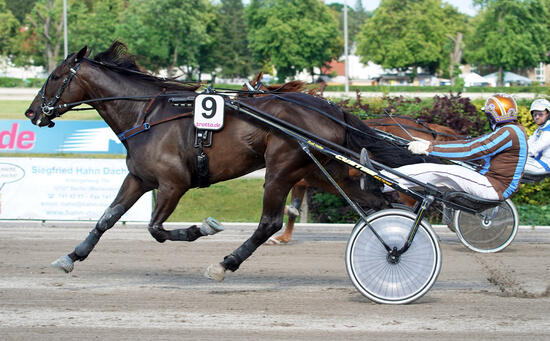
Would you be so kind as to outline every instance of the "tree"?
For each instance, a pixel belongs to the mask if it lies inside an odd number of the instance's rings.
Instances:
[[[372,17],[373,13],[365,10],[362,4],[362,0],[356,0],[355,6],[352,10],[348,10],[348,25],[349,39],[353,42],[357,42],[358,36],[360,32],[362,27],[368,19]]]
[[[447,35],[454,32],[453,26],[449,27],[448,23],[453,19],[448,17],[451,13],[458,14],[457,10],[442,4],[441,0],[419,0],[413,1],[391,0],[382,0],[381,4],[374,12],[373,17],[366,22],[359,35],[357,51],[363,63],[370,61],[381,65],[385,68],[396,68],[402,70],[419,67],[426,69],[432,73],[439,69],[442,61],[448,59],[448,54],[445,53],[444,46],[448,39]]]
[[[512,70],[533,67],[548,59],[546,54],[549,49],[548,38],[549,31],[548,26],[548,10],[541,0],[526,0],[522,1],[512,0],[487,0],[475,2],[483,8],[475,20],[473,30],[467,39],[465,57],[468,62],[489,65],[498,69],[498,84],[502,85],[503,70]]]
[[[463,58],[462,58],[465,46],[463,38],[465,33],[469,31],[469,26],[468,24],[470,20],[468,16],[457,11],[457,9],[449,5],[444,5],[443,9],[444,13],[444,25],[448,28],[447,39],[443,46],[444,56],[448,56],[448,58],[443,58],[440,64],[441,76],[449,78],[454,86],[458,76],[461,72],[459,67],[462,62]]]
[[[72,6],[71,11],[77,6],[81,7],[77,12],[75,22],[69,23],[69,50],[74,51],[78,50],[86,46],[96,53],[107,49],[116,38],[116,28],[120,18],[124,9],[124,0],[97,0],[88,5],[82,1]]]
[[[54,69],[61,60],[64,59],[62,48],[63,40],[63,18],[62,16],[63,4],[62,0],[39,0],[35,4],[31,12],[28,14],[23,23],[26,29],[16,35],[13,39],[11,50],[16,64],[21,65],[26,65],[31,64],[45,66],[49,73]],[[68,0],[68,6],[73,9],[68,12],[68,22],[74,22],[79,15],[79,10],[86,10],[81,6],[79,6],[77,0]]]
[[[169,76],[174,75],[176,70],[179,66],[185,66],[184,70],[190,78],[193,71],[197,69],[200,59],[200,50],[202,46],[210,42],[211,38],[207,33],[207,28],[209,21],[214,19],[213,13],[214,7],[206,0],[192,0],[188,1],[170,0],[163,1],[145,0],[130,0],[128,8],[124,12],[120,24],[117,29],[117,35],[128,44],[129,48],[140,57],[140,62],[146,67],[155,71],[166,67]]]
[[[357,42],[359,32],[360,32],[362,27],[365,23],[368,18],[372,17],[372,12],[366,11],[363,6],[361,0],[357,0],[353,9],[348,6],[348,29],[349,49],[353,48],[353,43]],[[332,3],[327,6],[332,10],[336,12],[339,25],[340,35],[343,36],[344,28],[344,5],[339,3]]]
[[[226,77],[248,77],[252,70],[252,60],[250,51],[248,49],[248,41],[247,37],[248,31],[246,20],[244,16],[244,7],[241,0],[221,0],[221,4],[218,10],[218,25],[219,29],[217,37],[217,46],[213,47],[219,51],[218,63],[222,70],[222,74]]]
[[[9,48],[9,42],[14,35],[16,31],[19,27],[19,22],[12,13],[8,8],[7,10],[6,4],[4,0],[0,0],[0,55],[6,54]]]
[[[249,23],[249,47],[253,52],[256,60],[264,65],[272,65],[277,71],[278,81],[283,81],[288,77],[292,77],[306,68],[312,75],[314,67],[321,67],[337,56],[342,46],[342,39],[339,34],[337,21],[331,15],[326,5],[320,0],[252,0],[246,12]]]
[[[19,22],[23,22],[26,16],[32,9],[37,1],[38,0],[6,0],[5,3],[8,9],[15,17]],[[4,13],[5,11],[3,8],[1,13]]]

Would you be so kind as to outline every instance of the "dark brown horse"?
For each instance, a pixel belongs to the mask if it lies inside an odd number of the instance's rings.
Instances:
[[[288,243],[291,238],[296,218],[299,214],[300,206],[308,187],[313,186],[324,190],[334,194],[338,194],[334,187],[321,172],[316,170],[294,185],[291,191],[291,205],[285,207],[285,214],[289,217],[283,234],[269,238],[267,244],[271,244]],[[320,97],[327,83],[321,83],[319,87],[308,90],[305,82],[297,80],[288,82],[283,84],[274,84],[266,85],[261,82],[263,75],[261,71],[257,76],[252,79],[248,84],[244,84],[237,96],[242,97],[255,97],[266,96],[272,93],[301,92],[305,92]],[[362,208],[372,208],[373,206],[369,195],[360,189],[360,174],[353,169],[349,169],[348,173],[342,170],[336,175],[339,186],[359,204]]]
[[[53,71],[25,114],[35,125],[52,127],[54,119],[68,111],[78,101],[88,101],[121,139],[127,150],[126,162],[129,171],[117,195],[88,236],[69,254],[58,259],[52,265],[66,272],[73,271],[74,261],[82,261],[88,257],[104,232],[111,228],[128,209],[146,192],[157,189],[157,198],[149,225],[149,232],[158,242],[173,241],[191,241],[217,231],[192,226],[184,229],[164,230],[163,223],[173,211],[182,195],[190,188],[199,186],[205,170],[197,166],[198,149],[194,148],[195,130],[189,110],[173,106],[169,101],[170,96],[196,97],[196,87],[165,80],[141,72],[122,43],[116,41],[110,48],[89,60],[86,48],[69,56]],[[226,270],[235,271],[262,244],[282,227],[285,200],[292,186],[301,179],[315,172],[316,166],[295,140],[239,111],[226,107],[224,128],[214,133],[212,146],[203,149],[209,160],[208,183],[214,183],[238,177],[262,168],[266,168],[262,214],[258,227],[249,239],[219,262],[208,267],[207,275],[218,281],[224,280]],[[381,140],[357,118],[325,100],[302,93],[290,93],[271,96],[243,98],[242,102],[266,112],[329,141],[358,152],[362,146],[367,148],[374,159],[391,167],[420,162],[425,160]],[[319,160],[339,177],[347,175],[348,168],[315,152]],[[362,193],[369,198],[371,207],[381,208],[388,204],[379,194]],[[319,115],[319,110],[349,125],[345,127],[324,116]],[[298,105],[286,100],[303,103]],[[349,126],[362,132],[358,133]]]
[[[448,141],[467,138],[465,136],[461,136],[454,130],[448,127],[433,123],[424,122],[424,121],[406,116],[393,116],[391,117],[377,118],[364,120],[363,122],[369,126],[408,140],[412,140],[411,136],[431,141]]]
[[[409,134],[416,138],[420,138],[431,141],[448,141],[458,139],[465,138],[452,129],[435,123],[427,123],[405,116],[396,116],[390,117],[362,120],[366,125],[405,139],[410,140]],[[322,182],[312,183],[306,179],[302,179],[291,189],[291,204],[285,207],[285,212],[288,217],[284,230],[280,235],[269,238],[267,244],[274,245],[287,243],[291,240],[296,220],[299,214],[307,189],[311,186],[317,187],[334,194],[337,194],[333,187],[325,186]],[[351,187],[357,185],[357,180],[360,174],[356,170],[351,170],[347,182]],[[399,193],[400,201],[410,206],[414,205],[414,200]]]

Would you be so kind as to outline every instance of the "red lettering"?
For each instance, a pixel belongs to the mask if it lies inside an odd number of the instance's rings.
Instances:
[[[6,149],[7,145],[3,143],[4,141],[4,137],[10,133],[7,131],[1,131],[0,134],[0,149]]]
[[[35,137],[35,133],[31,131],[24,131],[19,134],[19,136],[17,140],[17,148],[23,150],[31,149],[34,147]]]
[[[11,128],[11,131],[4,131],[0,132],[0,148],[7,149],[13,149],[15,144],[18,125],[17,123],[14,123]],[[6,142],[4,141],[7,136],[7,140]]]
[[[19,123],[13,123],[10,130],[5,130],[0,132],[0,149],[6,149],[13,150],[17,146],[18,149],[27,150],[33,148],[35,140],[36,140],[35,133],[31,131],[22,131],[19,135],[17,134],[19,126]]]

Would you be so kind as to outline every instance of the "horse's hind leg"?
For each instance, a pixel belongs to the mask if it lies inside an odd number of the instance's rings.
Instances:
[[[291,188],[309,170],[306,168],[298,169],[291,158],[283,160],[279,158],[272,161],[272,163],[278,166],[271,167],[267,167],[266,180],[264,188],[262,216],[259,225],[250,238],[230,254],[220,263],[210,265],[204,275],[219,282],[224,279],[226,270],[234,271],[238,269],[241,263],[245,261],[259,246],[266,242],[268,238],[281,229],[283,221],[285,200]],[[276,167],[278,170],[271,170]]]
[[[75,261],[82,261],[87,258],[101,237],[103,233],[112,227],[128,209],[130,209],[135,203],[146,191],[142,187],[141,182],[131,174],[128,174],[125,179],[115,199],[105,211],[101,218],[97,222],[94,228],[84,240],[80,244],[76,246],[75,250],[69,254],[61,257],[55,261],[51,263],[51,266],[67,273],[73,270]]]
[[[304,178],[302,179],[292,188],[291,193],[291,202],[289,206],[285,207],[285,213],[287,214],[288,220],[285,226],[285,228],[282,234],[275,237],[269,238],[267,244],[271,245],[284,244],[288,243],[291,240],[294,228],[294,225],[297,217],[300,213],[300,210],[308,185]]]
[[[170,186],[160,186],[157,195],[157,200],[149,226],[149,232],[160,244],[167,240],[176,241],[193,241],[201,237],[214,234],[223,230],[223,228],[218,222],[213,219],[203,222],[202,226],[198,227],[194,225],[190,227],[182,229],[166,230],[163,227],[163,223],[175,209],[179,200],[186,190],[180,187]]]

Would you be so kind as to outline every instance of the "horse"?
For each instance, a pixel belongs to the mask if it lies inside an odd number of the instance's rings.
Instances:
[[[228,270],[234,272],[263,244],[282,227],[285,200],[292,187],[301,179],[314,172],[317,166],[294,139],[233,107],[225,106],[224,128],[213,133],[211,147],[195,148],[196,130],[192,121],[192,109],[177,107],[170,102],[171,97],[196,98],[198,87],[156,77],[141,70],[123,42],[116,41],[107,49],[90,58],[87,46],[67,57],[47,78],[43,86],[24,114],[38,127],[54,127],[55,119],[83,102],[92,106],[122,141],[127,151],[126,162],[128,172],[116,196],[85,239],[70,252],[54,261],[51,266],[67,273],[73,271],[75,262],[86,260],[101,238],[144,193],[157,189],[157,196],[147,229],[156,242],[177,241],[192,241],[222,231],[207,224],[165,231],[163,224],[175,208],[180,198],[189,189],[239,177],[265,167],[265,178],[261,217],[258,226],[249,238],[219,262],[208,266],[204,275],[218,282],[223,281]],[[242,103],[269,113],[318,137],[357,152],[365,147],[373,158],[391,167],[426,161],[425,157],[412,154],[381,139],[358,118],[323,99],[302,93],[281,94],[239,99]],[[337,174],[347,174],[347,167],[318,152],[312,151],[319,161]],[[371,206],[381,208],[389,203],[378,194],[365,192],[363,196],[368,197]],[[319,115],[319,110],[348,125],[342,125],[327,117]]]
[[[259,72],[251,81],[244,84],[240,92],[236,93],[238,97],[254,97],[263,96],[274,93],[287,92],[304,92],[311,95],[322,97],[322,93],[326,87],[326,82],[319,83],[315,86],[308,89],[307,85],[305,82],[298,80],[294,80],[281,84],[264,84],[261,80],[263,77],[263,72]]]
[[[459,134],[451,128],[434,123],[430,123],[407,116],[403,116],[391,116],[379,118],[373,118],[362,121],[370,127],[378,129],[399,137],[410,140],[414,137],[437,142],[469,138]]]
[[[391,117],[377,118],[362,120],[367,126],[378,129],[404,139],[420,138],[431,141],[447,141],[466,138],[460,135],[452,129],[435,123],[428,123],[406,116],[393,116]],[[301,179],[291,190],[291,204],[285,207],[285,212],[288,218],[284,230],[280,235],[271,237],[267,242],[268,245],[288,244],[291,240],[296,220],[300,213],[301,206],[308,188],[312,186],[320,188],[333,194],[337,194],[333,187],[328,187],[318,182],[314,185],[306,179]],[[399,201],[408,206],[413,206],[416,202],[411,198],[407,197],[399,193]],[[349,176],[349,183],[356,183],[352,179],[356,178],[360,175],[356,170],[351,170]]]
[[[452,129],[438,124],[423,122],[422,120],[400,115],[388,117],[367,119],[363,121],[367,125],[405,139],[411,139],[411,135],[415,137],[433,141],[444,141],[465,138]],[[327,181],[325,177],[314,172],[306,179],[301,179],[291,190],[291,204],[286,206],[284,211],[288,218],[283,233],[277,236],[270,237],[267,242],[268,245],[286,244],[291,240],[296,219],[299,215],[301,206],[308,188],[312,186],[319,188],[333,194],[338,194],[334,187]],[[306,91],[306,83],[298,80],[280,84],[267,85],[261,82],[264,72],[259,72],[249,83],[244,84],[238,96],[252,97],[257,96],[265,96],[270,93],[295,92],[301,92]],[[367,200],[362,200],[361,191],[357,191],[360,173],[354,169],[349,169],[349,176],[344,175],[339,180],[339,185],[356,200],[364,208],[372,208]],[[326,84],[322,83],[320,89],[312,88],[306,92],[312,95],[321,96]],[[409,206],[414,205],[414,200],[399,193],[399,200]]]
[[[287,243],[290,241],[296,218],[299,214],[301,203],[308,187],[313,186],[334,194],[338,194],[333,185],[328,181],[326,177],[318,172],[314,172],[294,185],[291,191],[291,205],[286,206],[284,212],[288,219],[284,232],[280,235],[276,237],[270,237],[267,244],[272,245],[282,243]],[[322,97],[322,93],[326,86],[326,83],[321,83],[319,87],[306,90],[306,83],[302,81],[296,80],[281,84],[275,84],[267,85],[261,82],[263,76],[263,72],[259,72],[250,82],[244,84],[240,92],[237,92],[237,97],[253,97],[266,96],[272,93],[299,92],[305,92],[312,95]],[[337,181],[340,187],[358,203],[363,208],[371,208],[369,197],[365,198],[364,191],[360,190],[360,181],[359,174],[352,169],[349,169],[350,175],[346,174],[338,174]]]

